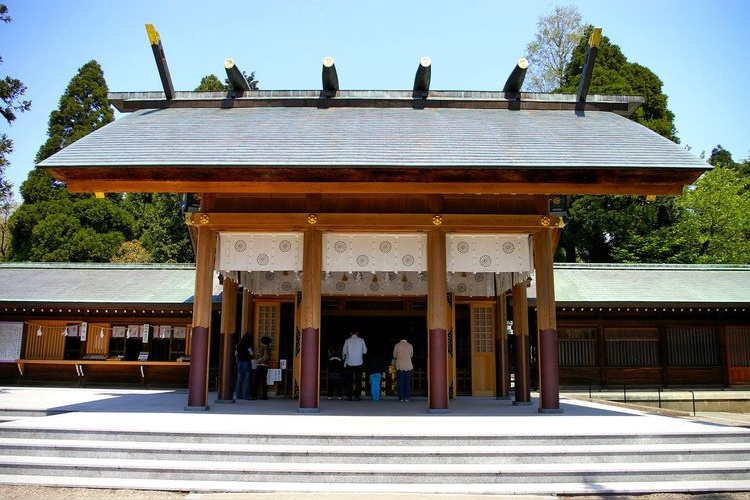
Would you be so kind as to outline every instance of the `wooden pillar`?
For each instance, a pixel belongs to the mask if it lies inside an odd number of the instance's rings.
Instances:
[[[448,367],[447,344],[447,332],[449,328],[449,307],[447,297],[446,242],[445,233],[439,230],[433,230],[428,233],[428,243],[427,247],[428,255],[428,316],[427,320],[428,336],[428,413],[448,412]]]
[[[188,394],[188,403],[185,410],[208,410],[207,398],[208,396],[209,346],[213,291],[214,266],[216,247],[216,232],[202,227],[197,227],[197,247],[194,302],[193,307],[193,324],[191,338],[191,359],[189,371]]]
[[[512,291],[513,311],[513,322],[515,365],[515,396],[514,405],[526,405],[531,404],[530,387],[530,352],[527,285],[525,281],[513,285]]]
[[[496,378],[496,399],[508,399],[510,392],[509,348],[506,330],[507,318],[507,312],[505,292],[501,292],[496,298],[496,330],[495,334]]]
[[[238,289],[237,282],[230,278],[224,276],[223,285],[221,316],[221,334],[220,347],[221,353],[219,363],[219,372],[218,393],[217,402],[229,402],[234,401],[233,397],[234,381],[234,367],[235,363],[233,346],[235,342],[236,326],[237,295]]]
[[[303,267],[302,278],[302,299],[300,304],[301,340],[300,355],[301,359],[299,404],[298,411],[303,412],[319,412],[320,344],[321,293],[322,247],[322,233],[314,229],[308,229],[304,235]]]
[[[251,334],[253,325],[253,314],[254,310],[253,297],[252,293],[247,288],[243,288],[242,293],[242,311],[241,316],[240,337],[245,334]]]
[[[538,353],[540,376],[540,412],[560,412],[559,395],[559,378],[556,310],[554,290],[553,257],[552,237],[550,230],[544,230],[534,236],[534,248],[536,279],[538,342]]]

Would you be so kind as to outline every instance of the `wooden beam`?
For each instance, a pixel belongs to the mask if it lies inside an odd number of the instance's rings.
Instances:
[[[166,59],[164,52],[162,43],[159,35],[152,24],[146,24],[146,30],[149,38],[156,63],[166,99],[169,100],[173,99],[175,93]]]
[[[583,104],[586,100],[593,72],[596,57],[601,39],[601,28],[595,28],[589,38],[589,44],[585,61],[577,94],[577,101]]]
[[[336,67],[332,57],[326,57],[323,59],[322,76],[322,82],[323,90],[327,97],[331,97],[335,96],[339,89],[339,84]]]
[[[520,91],[524,81],[526,72],[529,64],[525,58],[520,58],[508,78],[503,88],[503,92],[512,92],[516,93]]]
[[[240,92],[250,91],[250,86],[246,79],[235,63],[233,59],[230,58],[225,60],[224,65],[228,80],[233,90]]]
[[[420,59],[420,63],[417,69],[414,81],[413,90],[414,97],[426,98],[428,96],[429,92],[431,77],[431,60],[429,56],[425,56]]]
[[[365,213],[360,214],[328,213],[315,214],[314,223],[311,225],[311,214],[303,213],[228,213],[205,212],[186,214],[186,223],[201,228],[209,228],[216,231],[233,231],[250,230],[261,231],[304,230],[313,225],[319,230],[338,230],[350,232],[365,232],[386,230],[409,232],[417,230],[427,231],[435,229],[434,214],[397,214]],[[556,227],[562,223],[562,218],[544,215],[495,215],[441,214],[442,219],[439,226],[445,231],[470,232],[490,232],[533,233]]]
[[[559,194],[564,195],[589,194],[596,195],[609,194],[632,195],[681,195],[684,186],[692,183],[692,178],[697,178],[703,171],[683,171],[645,177],[639,181],[621,182],[614,181],[588,184],[579,184],[572,181],[556,183],[552,174],[547,182],[520,182],[516,183],[504,182],[467,183],[433,182],[390,183],[386,182],[339,183],[323,182],[280,182],[246,181],[238,179],[234,181],[187,180],[167,181],[152,179],[71,179],[57,173],[52,174],[56,179],[65,181],[69,192],[159,192],[163,193],[192,192],[265,194],[302,194],[311,193],[352,194],[374,194],[378,193],[399,194],[481,194],[485,195],[504,194]],[[664,177],[671,175],[675,178]]]
[[[430,100],[425,100],[424,108],[480,109],[571,110],[583,109],[587,111],[610,111],[627,118],[644,102],[641,96],[592,95],[584,105],[576,100],[576,94],[556,94],[523,92],[521,102],[515,94],[510,98],[501,91],[452,91],[430,90]],[[226,108],[226,92],[195,92],[179,91],[174,100],[166,101],[160,92],[108,92],[110,103],[119,111],[130,112],[145,109],[184,108]],[[273,107],[315,107],[320,105],[320,91],[309,90],[289,91],[259,90],[233,100],[232,105],[236,108]],[[338,99],[332,101],[328,106],[380,108],[414,107],[413,90],[387,91],[373,91],[339,90],[335,94]]]

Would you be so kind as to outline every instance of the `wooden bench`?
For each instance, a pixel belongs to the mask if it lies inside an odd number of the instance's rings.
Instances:
[[[81,385],[92,382],[133,383],[139,383],[145,386],[155,383],[160,383],[170,385],[183,385],[187,384],[190,362],[148,361],[91,360],[17,359],[16,363],[22,384],[27,379],[69,382],[75,382]]]

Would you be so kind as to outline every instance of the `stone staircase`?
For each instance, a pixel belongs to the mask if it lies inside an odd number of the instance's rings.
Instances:
[[[750,432],[729,428],[724,432],[593,435],[504,435],[477,436],[469,429],[451,436],[409,435],[308,435],[233,433],[209,430],[205,433],[138,430],[121,431],[42,429],[24,425],[21,419],[12,426],[0,427],[0,484],[187,491],[258,492],[342,492],[490,494],[629,494],[663,492],[705,492],[750,491]]]

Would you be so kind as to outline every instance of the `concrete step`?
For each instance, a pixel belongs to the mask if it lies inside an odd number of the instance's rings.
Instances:
[[[504,433],[478,435],[458,430],[448,435],[412,434],[393,435],[375,431],[365,434],[349,434],[343,429],[334,434],[259,433],[242,429],[230,432],[197,432],[134,430],[130,429],[114,430],[99,430],[27,427],[21,422],[11,422],[0,427],[0,438],[21,438],[132,442],[136,441],[235,444],[307,444],[313,446],[365,446],[375,444],[386,446],[416,445],[445,447],[486,446],[567,446],[576,444],[595,445],[625,445],[666,443],[679,444],[750,443],[750,431],[730,427],[704,432],[657,432],[638,434],[618,433],[613,430],[613,434],[567,434],[547,433],[522,434]]]
[[[449,435],[378,433],[378,429],[367,433],[260,433],[247,430],[211,432],[119,429],[102,430],[39,428],[16,421],[0,425],[0,484],[32,484],[60,486],[154,489],[190,491],[344,491],[504,494],[577,494],[733,491],[750,491],[750,432],[733,428],[708,428],[690,432],[656,432],[637,434],[508,434],[473,435],[469,429]]]
[[[215,461],[319,463],[324,462],[377,464],[382,463],[490,463],[499,464],[585,463],[630,462],[682,462],[744,460],[750,457],[750,443],[673,443],[584,445],[572,444],[565,446],[532,444],[524,446],[427,446],[415,444],[394,446],[376,444],[355,446],[298,444],[199,443],[139,441],[100,441],[68,439],[0,438],[0,456],[13,455],[57,457],[80,457],[110,459],[126,456],[131,459],[152,460],[182,460],[188,457],[192,460]]]
[[[190,491],[201,493],[221,492],[290,493],[296,492],[309,493],[351,493],[370,494],[375,498],[390,493],[432,494],[479,495],[571,495],[646,494],[655,492],[672,493],[698,492],[709,493],[718,493],[736,491],[750,491],[750,480],[726,481],[686,481],[620,482],[590,484],[578,482],[564,483],[554,483],[456,484],[427,483],[415,484],[354,484],[342,482],[320,483],[224,481],[212,482],[208,481],[144,479],[136,480],[116,477],[106,478],[91,478],[72,476],[19,476],[0,474],[0,484],[26,484],[40,486],[61,486],[75,488],[107,488],[133,490]],[[25,483],[17,483],[22,478]]]
[[[735,481],[750,480],[750,461],[616,463],[484,464],[410,464],[408,468],[400,464],[383,463],[379,464],[240,462],[182,460],[178,461],[86,458],[3,456],[0,460],[0,468],[4,473],[21,476],[28,475],[158,479],[167,480],[276,482],[377,484],[388,483],[421,484],[433,483],[438,484],[563,483],[582,482],[586,483],[680,481]]]

